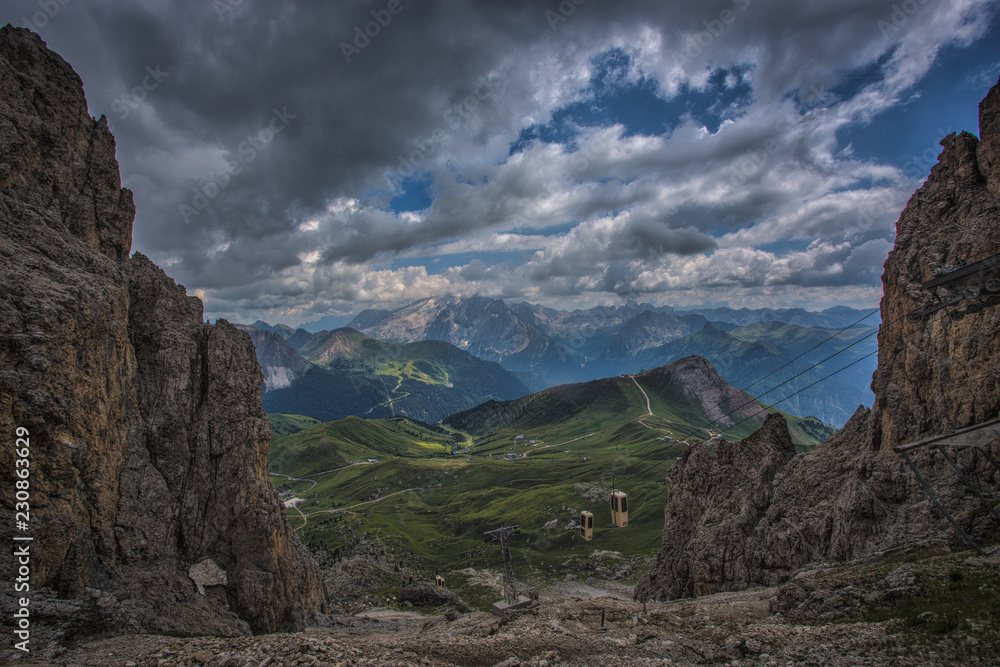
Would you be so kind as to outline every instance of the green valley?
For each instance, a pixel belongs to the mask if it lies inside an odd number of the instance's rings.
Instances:
[[[502,524],[519,524],[522,534],[511,541],[518,579],[536,587],[563,581],[567,576],[628,582],[660,545],[667,491],[663,475],[689,445],[711,447],[715,437],[740,438],[754,431],[765,418],[761,406],[728,385],[703,359],[691,358],[641,374],[555,387],[518,400],[488,403],[447,418],[441,425],[424,424],[400,417],[371,420],[351,418],[309,426],[295,433],[277,433],[299,418],[271,414],[276,429],[268,457],[274,481],[289,505],[288,514],[293,527],[312,550],[381,564],[381,577],[366,573],[366,578],[379,582],[370,596],[394,595],[406,578],[427,579],[439,573],[466,604],[484,609],[499,597],[490,578],[501,562],[496,544],[484,544],[483,533]],[[794,440],[807,450],[832,432],[832,427],[786,415]],[[614,485],[629,493],[629,527],[611,527],[607,500]],[[595,540],[586,543],[574,528],[581,509],[595,512]]]

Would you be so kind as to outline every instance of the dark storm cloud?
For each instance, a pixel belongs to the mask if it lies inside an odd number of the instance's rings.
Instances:
[[[828,256],[868,280],[880,262],[870,241],[892,224],[889,212],[858,227],[849,216],[847,196],[833,196],[867,179],[896,187],[893,177],[835,154],[836,129],[890,104],[948,38],[949,15],[975,22],[987,2],[915,3],[897,21],[898,0],[766,3],[761,0],[715,0],[707,3],[482,1],[256,2],[249,0],[125,2],[73,0],[34,28],[81,73],[92,113],[112,121],[124,183],[136,191],[135,246],[162,262],[181,283],[211,292],[219,308],[249,309],[256,293],[261,310],[300,294],[296,307],[320,310],[323,300],[377,298],[391,285],[393,298],[407,298],[411,280],[434,290],[442,278],[411,271],[394,281],[377,262],[436,244],[529,227],[576,225],[517,273],[471,263],[455,277],[508,294],[517,291],[511,280],[550,281],[548,292],[648,290],[678,284],[678,278],[661,275],[673,255],[690,262],[718,247],[718,234],[735,233],[752,248],[779,239],[853,234],[859,249]],[[744,65],[753,89],[751,107],[716,135],[705,138],[695,122],[655,137],[626,137],[613,128],[583,130],[579,148],[539,144],[507,159],[507,149],[525,127],[548,122],[554,109],[589,97],[591,59],[611,48],[630,49],[630,77],[649,76],[667,99],[683,84],[697,89],[712,68]],[[698,269],[708,280],[727,275],[749,283],[834,284],[845,279],[807,263],[775,271],[775,261],[718,251]],[[382,208],[412,169],[432,173],[433,204],[417,216],[396,216]],[[839,77],[879,60],[878,76],[904,82],[875,88],[867,94],[835,88]],[[35,0],[12,0],[0,12],[0,22],[31,23],[42,5]],[[813,216],[797,210],[812,197],[823,199]],[[877,197],[895,206],[900,194],[894,191]]]
[[[681,229],[673,229],[664,224],[644,221],[637,221],[628,228],[628,233],[623,241],[624,245],[638,257],[647,259],[670,253],[683,255],[712,250],[717,247],[716,241],[705,234],[691,228]]]
[[[348,64],[340,44],[354,44],[356,29],[384,15],[386,3],[231,3],[237,6],[220,12],[220,3],[195,2],[151,3],[74,3],[49,22],[44,33],[58,50],[60,42],[84,39],[74,34],[82,17],[93,27],[84,41],[102,57],[75,59],[86,80],[103,82],[88,92],[92,114],[107,114],[123,146],[134,137],[178,158],[184,149],[215,148],[220,155],[186,158],[187,173],[174,174],[174,199],[145,214],[136,235],[166,253],[181,253],[184,264],[216,230],[230,238],[292,230],[300,217],[322,209],[331,198],[373,187],[387,187],[381,174],[422,137],[443,124],[442,112],[465,99],[507,50],[549,28],[527,4],[482,5],[474,10],[460,4],[431,4],[402,0],[402,10]],[[145,124],[135,108],[125,118],[111,109],[117,99],[142,82],[147,66],[159,67],[168,74],[160,86],[143,96],[156,115]],[[193,233],[178,235],[180,203],[194,206],[199,194],[234,164],[244,167],[211,202],[216,214],[195,213]],[[242,151],[268,124],[275,108],[295,116],[283,135],[277,136],[248,164]],[[120,151],[123,175],[142,174],[150,170]],[[16,3],[27,13],[34,3]],[[258,203],[267,200],[266,212]]]

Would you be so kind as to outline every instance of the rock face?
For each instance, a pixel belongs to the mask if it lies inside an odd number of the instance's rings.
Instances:
[[[690,356],[651,370],[636,376],[646,385],[654,389],[661,388],[666,391],[671,385],[681,387],[685,396],[691,403],[698,404],[706,418],[712,421],[717,429],[722,429],[758,415],[759,411],[752,396],[730,385],[707,359],[697,356]]]
[[[714,457],[699,447],[692,448],[667,475],[672,497],[665,513],[664,543],[650,570],[636,588],[636,598],[673,598],[777,583],[801,566],[820,560],[849,560],[906,543],[941,540],[964,546],[930,501],[893,447],[996,418],[1000,407],[1000,310],[995,305],[969,313],[969,299],[959,305],[968,314],[955,322],[943,311],[915,323],[905,316],[948,295],[922,290],[922,283],[933,277],[932,269],[975,262],[1000,253],[1000,82],[980,104],[981,140],[967,133],[945,137],[939,161],[922,187],[913,195],[898,221],[896,243],[885,264],[878,366],[872,385],[876,398],[871,410],[860,408],[841,431],[811,454],[792,456],[786,445],[788,435],[779,417],[771,416],[760,431],[740,442],[720,445]],[[944,505],[974,537],[995,537],[1000,529],[941,456],[924,448],[913,454],[919,468]],[[993,496],[1000,487],[1000,473],[971,448],[951,452],[968,477]],[[981,443],[995,460],[1000,458],[1000,440],[990,435]]]
[[[294,381],[310,370],[311,364],[300,356],[298,352],[280,335],[272,331],[260,329],[253,326],[235,325],[249,335],[254,345],[257,359],[264,374],[264,390],[269,391],[290,387]]]
[[[1000,403],[1000,351],[996,334],[999,313],[994,306],[955,322],[940,312],[926,321],[914,324],[906,320],[906,313],[930,303],[932,293],[921,289],[921,283],[932,278],[931,269],[957,265],[962,261],[973,262],[1000,253],[1000,160],[996,159],[1000,142],[1000,87],[995,87],[980,106],[982,142],[969,133],[947,136],[942,143],[944,149],[926,184],[912,196],[898,222],[896,244],[885,265],[882,311],[884,326],[879,335],[879,368],[874,382],[876,427],[881,429],[880,444],[883,450],[913,440],[996,417]]]
[[[668,598],[689,597],[711,593],[729,584],[744,588],[768,566],[765,552],[755,552],[749,556],[760,559],[755,564],[729,555],[740,551],[747,536],[758,522],[772,500],[775,475],[796,453],[783,418],[772,413],[757,432],[741,442],[719,441],[712,455],[703,447],[690,447],[673,468],[679,472],[671,475],[671,492],[662,547],[657,559],[662,565],[651,572],[644,586],[661,592]]]
[[[602,354],[603,359],[626,361],[633,359],[645,350],[656,347],[694,333],[698,329],[672,312],[658,312],[647,310],[638,314],[621,325]]]
[[[564,347],[541,331],[531,315],[508,307],[501,299],[474,296],[469,298],[439,297],[425,299],[393,311],[362,311],[348,326],[379,340],[394,342],[405,342],[425,340],[443,340],[482,359],[502,363],[508,370],[541,373],[552,384],[577,380],[578,361]]]
[[[130,191],[121,188],[113,139],[104,120],[94,121],[88,114],[81,82],[70,66],[29,31],[8,26],[0,30],[0,310],[0,430],[12,439],[16,428],[27,429],[30,445],[30,522],[23,535],[32,535],[31,595],[71,600],[48,608],[55,618],[60,607],[90,633],[110,624],[145,631],[182,634],[266,632],[302,629],[307,614],[326,604],[318,570],[288,526],[279,498],[268,480],[266,458],[270,434],[260,397],[262,377],[250,338],[221,319],[214,327],[204,323],[202,305],[141,254],[128,258],[134,209]],[[188,569],[208,558],[225,572],[226,586],[211,586],[200,596]],[[13,483],[0,485],[0,540],[11,545],[16,500]],[[14,447],[0,447],[0,478],[14,480]],[[14,572],[10,548],[0,554],[0,568]]]

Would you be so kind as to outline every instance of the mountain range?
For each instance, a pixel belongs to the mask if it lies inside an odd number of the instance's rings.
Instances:
[[[869,386],[875,363],[874,352],[876,327],[852,327],[833,339],[833,330],[769,321],[762,321],[724,331],[721,324],[709,322],[694,334],[640,351],[631,358],[613,360],[606,369],[631,372],[663,365],[687,356],[696,355],[709,359],[721,374],[733,385],[744,388],[755,397],[792,414],[817,417],[827,423],[842,426],[859,406],[871,401]],[[603,359],[592,365],[598,368]]]
[[[251,336],[264,377],[262,401],[266,412],[302,414],[325,422],[354,415],[370,418],[402,416],[425,422],[436,422],[448,415],[486,401],[512,399],[530,393],[531,389],[514,374],[493,362],[485,361],[442,341],[431,340],[408,343],[385,343],[348,328],[313,333],[280,325],[274,327],[259,321],[251,325],[238,325]]]
[[[584,310],[564,311],[526,303],[508,304],[499,298],[443,296],[421,300],[394,310],[364,310],[348,326],[380,340],[398,342],[441,339],[480,358],[498,362],[510,371],[533,374],[527,381],[534,388],[585,381],[653,368],[695,354],[710,360],[728,381],[737,386],[753,385],[751,393],[771,403],[799,391],[780,407],[797,415],[810,415],[841,427],[859,405],[870,403],[872,395],[868,386],[875,367],[876,321],[866,320],[867,312],[839,306],[816,313],[799,309],[733,309],[725,307],[685,310],[629,302],[619,307],[601,306]],[[855,364],[833,378],[822,379],[848,364]],[[767,382],[756,382],[767,375]]]
[[[717,434],[728,438],[743,437],[755,431],[765,421],[766,407],[728,383],[705,358],[692,356],[634,375],[625,375],[553,387],[519,399],[504,402],[492,401],[450,416],[442,422],[444,426],[475,436],[482,447],[493,441],[507,441],[523,432],[527,438],[547,434],[562,438],[588,439],[597,435],[598,440],[629,445],[659,440],[711,439]],[[802,445],[813,445],[831,435],[835,429],[812,418],[787,417],[794,439]]]

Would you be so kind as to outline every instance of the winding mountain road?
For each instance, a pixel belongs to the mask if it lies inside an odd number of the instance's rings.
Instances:
[[[307,493],[313,489],[318,483],[317,481],[311,478],[296,478],[285,474],[273,472],[269,472],[269,476],[276,476],[283,477],[291,481],[302,481],[312,483],[312,486],[303,493]],[[314,477],[317,476],[346,469],[358,465],[371,465],[371,462],[356,462],[348,465],[333,469],[312,473]]]
[[[634,375],[630,375],[629,377],[644,396],[646,403],[647,414],[635,420],[649,430],[664,431],[667,429],[649,426],[644,420],[646,417],[655,416],[651,409],[651,403],[648,395],[635,379]]]
[[[592,433],[587,435],[578,437],[564,442],[548,445],[541,446],[526,452],[525,456],[535,453],[543,449],[562,446],[579,440],[591,437]]]
[[[311,490],[318,484],[315,480],[307,478],[295,478],[288,475],[279,473],[269,472],[269,475],[274,476],[278,476],[283,477],[291,481],[300,481],[309,482],[313,485],[303,493],[306,493]]]
[[[302,525],[294,529],[295,532],[302,529],[308,522],[308,517],[314,516],[320,514],[334,514],[344,512],[348,512],[358,507],[374,504],[391,497],[404,493],[421,490],[415,487],[394,492],[378,498],[374,500],[361,502],[347,507],[321,510],[317,510],[307,514],[301,511],[297,505],[295,507],[303,521]]]
[[[644,390],[638,383],[633,375],[629,375],[630,378],[643,395],[646,402],[647,414],[643,416],[654,416],[651,410],[651,405],[650,400],[648,396]]]

